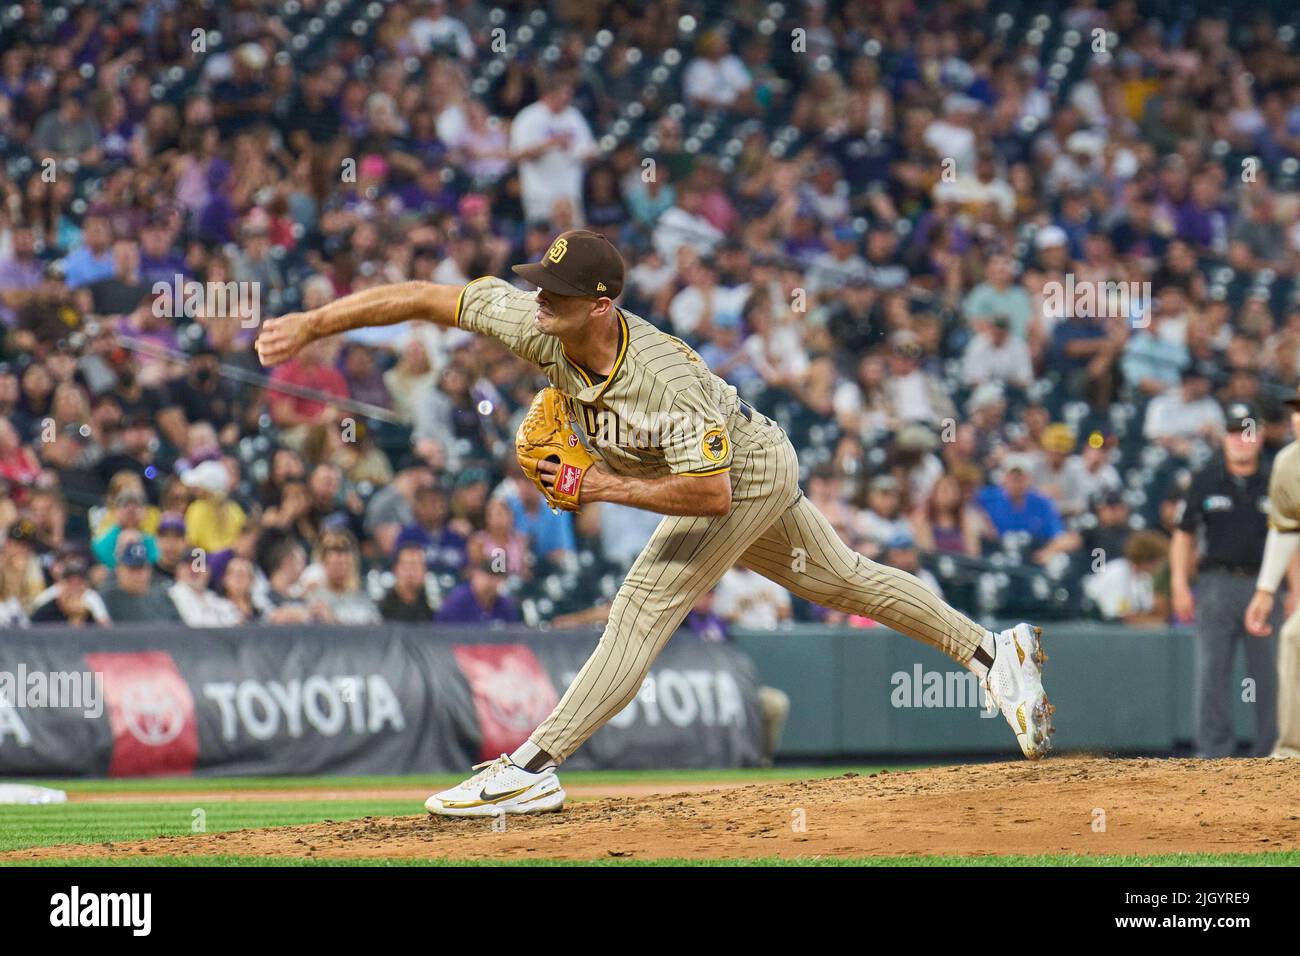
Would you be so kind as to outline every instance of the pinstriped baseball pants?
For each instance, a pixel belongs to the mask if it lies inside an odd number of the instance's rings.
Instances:
[[[732,465],[734,479],[731,512],[721,517],[665,517],[628,573],[613,602],[607,625],[597,647],[549,717],[531,734],[530,742],[560,762],[634,698],[655,658],[698,599],[734,564],[742,564],[809,600],[829,608],[866,616],[936,648],[965,665],[979,646],[986,630],[945,604],[912,575],[868,560],[842,541],[827,520],[799,491],[797,454],[787,438],[773,445],[737,452]]]

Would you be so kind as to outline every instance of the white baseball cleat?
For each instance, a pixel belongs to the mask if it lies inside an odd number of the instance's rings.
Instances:
[[[1024,755],[1031,760],[1041,759],[1050,750],[1054,709],[1049,702],[1042,685],[1041,668],[1046,659],[1041,646],[1041,628],[1023,623],[994,635],[996,652],[984,685],[987,692],[997,705],[1015,733]]]
[[[566,796],[553,767],[536,773],[527,771],[515,764],[503,753],[498,759],[475,765],[476,773],[459,785],[430,796],[425,803],[426,810],[434,814],[457,816],[493,816],[561,811]]]

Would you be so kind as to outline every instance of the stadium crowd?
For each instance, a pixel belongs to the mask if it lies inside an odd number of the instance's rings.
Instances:
[[[313,306],[376,284],[421,279],[458,284],[541,256],[555,233],[583,224],[613,238],[630,270],[622,305],[686,340],[757,408],[783,422],[801,451],[806,492],[862,554],[914,571],[956,605],[986,618],[1020,612],[1169,620],[1163,557],[1189,471],[1213,453],[1230,403],[1248,403],[1271,451],[1291,440],[1285,405],[1300,372],[1300,306],[1292,292],[1300,250],[1300,72],[1292,10],[1275,20],[1264,3],[1233,23],[1184,3],[1141,14],[1135,1],[1065,3],[1031,15],[990,1],[573,3],[481,5],[465,0],[45,3],[10,5],[0,37],[0,526],[0,615],[5,623],[179,621],[189,624],[510,620],[571,625],[596,620],[657,517],[606,504],[554,515],[513,463],[513,427],[544,379],[494,342],[431,327],[370,329],[313,346],[265,379],[250,346],[260,317]],[[730,572],[687,622],[700,634],[834,617],[741,570]],[[1053,305],[1053,291],[1105,281],[1151,291],[1120,313]],[[1096,600],[1083,580],[1096,572],[1133,601]],[[224,300],[185,294],[187,281],[242,290]]]

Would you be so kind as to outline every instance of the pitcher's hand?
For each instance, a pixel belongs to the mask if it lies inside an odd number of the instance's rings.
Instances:
[[[280,364],[290,359],[312,340],[309,324],[311,313],[296,312],[267,320],[263,325],[255,344],[259,359],[264,366],[272,366]]]
[[[1245,614],[1244,624],[1248,632],[1254,636],[1261,637],[1267,637],[1272,631],[1271,619],[1274,602],[1274,594],[1264,591],[1256,591],[1250,601]]]

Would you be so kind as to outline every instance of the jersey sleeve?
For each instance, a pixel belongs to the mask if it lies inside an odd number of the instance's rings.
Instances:
[[[666,463],[672,473],[704,476],[721,473],[731,469],[732,449],[724,418],[716,403],[709,398],[702,385],[694,384],[679,393],[672,407],[671,426],[663,446]]]
[[[1291,454],[1284,457],[1280,455],[1270,477],[1269,490],[1269,526],[1282,533],[1291,533],[1300,531],[1300,501],[1296,492],[1300,489],[1300,463],[1296,462],[1295,455]]]
[[[559,340],[540,331],[534,321],[537,304],[532,294],[522,292],[503,280],[492,276],[473,280],[463,288],[458,299],[455,319],[457,327],[496,338],[517,355],[535,364],[557,360]]]

